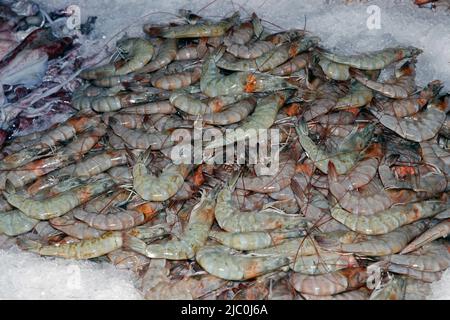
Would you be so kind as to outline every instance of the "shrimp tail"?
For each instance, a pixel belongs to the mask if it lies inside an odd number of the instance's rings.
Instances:
[[[331,181],[336,182],[338,179],[338,175],[334,163],[330,160],[328,163],[328,177]]]
[[[139,155],[138,162],[143,162],[141,163],[147,164],[149,163],[151,156],[151,154],[152,150],[150,146],[146,151]]]
[[[127,159],[129,164],[133,166],[137,161],[137,160],[136,156],[132,153],[131,149],[126,145],[125,146],[124,145],[125,149],[125,150],[127,154]]]
[[[33,253],[38,253],[42,246],[42,244],[36,241],[24,239],[18,239],[17,242],[18,246],[22,249],[26,251],[35,252]]]
[[[17,193],[16,192],[16,190],[14,184],[8,179],[6,179],[5,184],[5,192],[11,194]]]
[[[123,239],[123,248],[131,250],[141,254],[145,255],[146,249],[146,243],[142,240],[139,239],[133,236],[126,234],[124,234]]]

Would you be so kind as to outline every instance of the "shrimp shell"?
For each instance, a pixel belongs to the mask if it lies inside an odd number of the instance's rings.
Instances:
[[[54,218],[49,220],[50,224],[56,229],[61,231],[70,236],[81,240],[97,238],[104,234],[104,232],[96,229],[89,226],[85,223],[77,220],[72,217],[68,217],[72,214],[66,214],[66,215],[59,217]]]
[[[293,273],[291,277],[291,281],[296,291],[307,294],[320,296],[333,295],[346,291],[356,289],[363,286],[367,279],[366,268],[357,267],[359,268],[349,268],[321,275],[305,275],[298,273]]]
[[[56,256],[68,259],[89,259],[101,256],[113,251],[122,247],[122,234],[119,232],[110,231],[97,238],[85,240],[75,243],[52,245],[45,246],[37,242],[29,240],[19,240],[19,245],[25,250],[37,253],[43,256]]]
[[[147,221],[147,217],[143,214],[139,212],[130,210],[120,210],[116,212],[112,212],[107,214],[100,214],[86,211],[78,208],[74,210],[74,217],[84,222],[95,229],[109,231],[109,230],[118,231],[128,229],[142,224]]]
[[[386,234],[398,228],[416,221],[420,219],[429,218],[446,209],[446,205],[440,201],[432,200],[414,203],[409,203],[405,205],[397,205],[389,209],[374,214],[369,216],[361,216],[350,213],[337,206],[331,210],[331,215],[337,220],[345,225],[352,230],[361,234],[374,235]]]
[[[204,246],[197,251],[196,260],[202,268],[210,274],[226,280],[233,280],[238,281],[251,279],[278,269],[288,264],[289,260],[288,258],[278,257],[264,257],[242,256],[234,255],[230,254],[229,250],[221,246]]]

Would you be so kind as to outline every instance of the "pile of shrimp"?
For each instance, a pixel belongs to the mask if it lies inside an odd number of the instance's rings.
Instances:
[[[415,85],[415,63],[422,50],[412,47],[394,47],[360,54],[344,55],[322,48],[319,39],[304,29],[273,32],[254,14],[243,18],[237,13],[215,22],[185,10],[180,12],[184,22],[164,25],[144,24],[145,37],[121,38],[116,44],[117,50],[110,62],[79,70],[80,85],[71,97],[71,105],[78,112],[64,122],[43,131],[9,140],[2,149],[0,167],[0,245],[5,248],[15,244],[38,255],[111,262],[118,267],[132,270],[140,280],[139,288],[146,299],[425,299],[433,282],[437,281],[450,265],[450,244],[442,239],[450,233],[449,199],[450,151],[449,97],[437,79],[421,89]],[[209,159],[223,156],[223,147],[246,139],[238,130],[277,129],[279,133],[279,167],[272,175],[264,175],[259,164],[215,163]],[[210,154],[198,163],[174,161],[170,155],[182,143],[195,145],[197,137],[192,132],[200,121],[203,132],[233,130],[226,138],[207,141],[202,146]],[[191,140],[172,138],[180,130],[177,138],[191,136]]]

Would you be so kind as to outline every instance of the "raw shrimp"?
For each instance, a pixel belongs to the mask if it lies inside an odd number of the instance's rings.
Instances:
[[[102,116],[102,120],[105,124],[109,125],[109,118],[113,117],[114,118],[119,122],[119,124],[127,128],[132,129],[142,128],[143,126],[145,116],[143,115],[135,115],[124,113],[103,113]]]
[[[193,208],[190,215],[188,224],[185,231],[179,240],[172,240],[162,244],[154,244],[146,245],[145,242],[137,240],[136,238],[130,237],[126,239],[126,247],[127,247],[150,258],[161,258],[173,260],[193,259],[196,253],[206,242],[211,227],[214,221],[214,210],[215,196],[216,192],[213,190],[207,194],[203,194],[201,200]]]
[[[110,125],[116,135],[123,139],[129,147],[140,149],[146,149],[150,148],[153,150],[159,150],[166,147],[172,146],[174,143],[170,136],[170,133],[161,133],[159,132],[149,133],[141,129],[129,129],[119,124],[118,121],[113,118],[110,121]]]
[[[339,98],[334,108],[336,110],[343,110],[353,108],[358,108],[364,106],[369,103],[370,103],[373,97],[373,93],[371,89],[365,86],[358,82],[352,84],[350,91],[346,96]]]
[[[87,211],[79,208],[75,208],[73,213],[75,218],[84,222],[95,229],[108,231],[113,230],[118,231],[127,229],[143,224],[148,221],[148,219],[154,216],[152,213],[149,217],[142,213],[137,211],[129,210],[119,210],[115,212],[110,212],[106,214],[100,214],[92,212]]]
[[[424,220],[400,227],[386,234],[375,236],[366,236],[354,242],[347,243],[331,244],[331,247],[333,247],[344,252],[367,256],[384,256],[394,254],[400,252],[409,242],[420,234],[426,229],[427,224]],[[321,247],[325,247],[330,245],[327,241],[323,242],[323,238],[316,236],[316,239]]]
[[[258,134],[258,130],[270,128],[276,120],[276,116],[279,110],[290,95],[289,91],[281,91],[259,100],[253,113],[238,127],[232,132],[227,133],[225,139],[220,139],[220,138],[206,144],[204,149],[212,149],[221,147],[235,142],[244,140],[253,137]]]
[[[336,104],[338,100],[339,95],[334,86],[328,83],[319,86],[316,92],[312,92],[312,96],[314,101],[310,102],[305,110],[304,109],[303,116],[307,122],[325,114],[332,110]],[[305,98],[305,94],[301,98],[303,101]],[[306,100],[309,101],[308,95],[306,95]]]
[[[201,38],[198,43],[199,44],[193,45],[189,45],[185,47],[178,49],[176,53],[175,60],[190,60],[203,58],[208,52],[208,47],[206,46],[207,38]]]
[[[445,111],[448,105],[448,98],[445,96],[441,96],[430,103],[425,111],[420,112],[410,117],[400,118],[386,114],[373,108],[368,109],[377,117],[381,124],[382,124],[389,129],[394,131],[402,137],[408,140],[419,142],[433,138],[442,126],[445,120],[446,115]]]
[[[335,252],[329,252],[321,250],[318,250],[317,254],[309,255],[300,255],[295,258],[294,262],[290,264],[290,268],[294,271],[303,274],[312,275],[325,274],[347,268],[358,267],[359,265],[355,257],[351,254],[343,254]]]
[[[237,102],[233,104],[226,107],[221,112],[217,112],[202,114],[201,117],[191,116],[187,119],[194,120],[200,120],[206,123],[216,125],[227,125],[239,122],[247,118],[250,113],[255,109],[256,101],[253,97],[250,97]]]
[[[228,247],[238,250],[254,250],[274,246],[289,238],[299,237],[305,233],[301,230],[283,231],[275,231],[263,231],[241,232],[231,233],[233,232],[212,231],[209,233],[209,237]]]
[[[296,291],[307,294],[320,296],[327,295],[332,295],[364,286],[368,276],[365,268],[359,267],[355,268],[348,268],[321,275],[305,275],[298,273],[293,273],[290,279],[292,284]]]
[[[349,211],[349,214],[356,219],[360,219],[355,216],[364,215],[371,215],[389,208],[394,204],[394,200],[390,196],[389,192],[384,189],[379,179],[373,179],[366,185],[354,190],[345,188],[339,181],[333,162],[330,161],[328,167],[329,189],[330,191],[337,200],[342,208]]]
[[[190,165],[182,164],[177,165],[173,164],[169,164],[157,178],[149,172],[146,166],[150,155],[150,149],[147,149],[138,159],[133,168],[133,186],[135,190],[144,200],[151,201],[164,201],[174,196],[181,187],[190,170]]]
[[[18,210],[13,210],[9,211],[0,213],[0,234],[5,234],[9,236],[14,236],[25,233],[31,230],[38,224],[39,220],[34,219],[27,216]]]
[[[31,218],[42,220],[46,220],[63,215],[74,208],[86,202],[90,199],[110,189],[115,183],[110,179],[102,179],[95,182],[70,190],[51,198],[42,201],[29,199],[21,195],[14,193],[16,192],[7,186],[7,190],[3,193],[8,202],[15,207]]]
[[[127,269],[132,271],[138,274],[140,273],[149,265],[150,261],[147,257],[131,251],[127,251],[120,249],[111,252],[106,255],[110,261],[116,268],[121,269]]]
[[[252,21],[248,21],[243,23],[242,22],[239,26],[232,28],[232,29],[230,34],[224,38],[224,44],[227,46],[234,44],[238,44],[242,45],[245,44],[250,41],[254,33]]]
[[[281,156],[280,170],[273,175],[250,177],[243,177],[239,179],[236,183],[236,188],[251,191],[262,193],[270,193],[279,191],[286,187],[290,185],[291,180],[295,173],[295,169],[296,161],[290,154],[286,157]]]
[[[237,232],[262,231],[280,228],[284,228],[304,226],[306,222],[300,215],[290,215],[283,212],[281,210],[269,208],[254,212],[240,212],[233,203],[232,194],[237,176],[224,186],[217,196],[217,201],[215,209],[215,216],[218,223],[221,228],[229,232]]]
[[[308,129],[306,123],[301,119],[296,129],[300,143],[308,156],[317,168],[324,173],[328,173],[328,165],[331,160],[336,168],[337,173],[341,175],[347,173],[357,162],[360,156],[360,151],[368,145],[372,137],[374,129],[374,125],[369,125],[359,132],[354,131],[352,134],[347,137],[345,146],[350,146],[353,144],[354,151],[342,149],[335,154],[331,154],[317,146],[314,142],[308,135]],[[354,144],[359,141],[359,145]]]
[[[368,88],[378,92],[383,95],[395,99],[406,99],[414,92],[415,88],[415,69],[412,62],[409,61],[402,66],[400,70],[400,75],[396,78],[382,83],[375,81],[371,80],[360,71],[352,70],[350,72],[353,77],[358,81]]]
[[[405,247],[401,252],[401,254],[406,254],[416,250],[424,245],[437,239],[442,237],[446,237],[450,232],[450,219],[447,219],[434,226],[427,230],[422,234],[420,235]]]
[[[163,101],[158,101],[129,107],[122,109],[121,112],[127,114],[145,115],[158,114],[172,114],[176,112],[176,110],[169,100],[161,100]]]
[[[238,58],[247,59],[255,59],[272,50],[276,47],[274,44],[268,41],[257,40],[257,41],[251,42],[247,44],[232,44],[226,47],[226,51],[230,53],[234,56]]]
[[[160,69],[164,67],[170,63],[176,58],[177,52],[177,39],[166,39],[160,47],[159,47],[157,55],[147,64],[143,67],[135,71],[137,74],[142,73],[148,73],[153,72]]]
[[[256,71],[263,72],[274,69],[276,67],[286,62],[288,59],[293,57],[302,52],[307,50],[318,43],[319,39],[316,37],[306,37],[297,39],[292,42],[283,44],[266,53],[255,59],[247,59],[237,60],[225,54],[220,60],[216,62],[217,66],[223,69],[235,71]]]
[[[196,260],[202,268],[210,274],[226,280],[233,280],[238,281],[251,279],[256,277],[273,271],[285,266],[289,263],[289,259],[284,257],[260,257],[237,255],[231,254],[229,250],[221,246],[204,246],[197,251]]]
[[[201,67],[193,67],[192,70],[171,74],[168,75],[156,76],[152,78],[151,83],[154,87],[166,90],[174,90],[187,87],[199,81],[201,77],[202,71]]]
[[[94,126],[99,124],[101,118],[97,117],[78,116],[70,119],[64,123],[56,127],[55,129],[51,129],[40,137],[36,144],[28,148],[26,148],[16,153],[11,154],[5,157],[0,164],[0,169],[12,169],[28,163],[50,148],[58,144],[59,142],[66,141],[74,137],[76,133],[79,133]]]
[[[191,95],[182,91],[177,91],[172,93],[169,99],[170,103],[177,108],[186,113],[192,115],[203,115],[211,112],[209,105],[201,100],[195,98]]]
[[[75,219],[71,216],[71,212],[63,216],[54,218],[49,220],[50,224],[56,229],[61,231],[70,236],[81,240],[98,238],[98,237],[102,236],[105,232],[89,226],[85,223],[81,221]]]
[[[295,259],[299,259],[300,256],[307,256],[316,255],[320,253],[320,248],[312,237],[307,236],[298,238],[288,239],[281,243],[272,247],[265,248],[249,251],[248,253],[255,256],[261,256],[284,257],[289,258],[290,263],[295,262]]]
[[[446,209],[446,205],[440,201],[431,200],[413,203],[409,203],[405,205],[396,205],[391,208],[374,214],[369,216],[362,216],[354,214],[342,209],[337,204],[331,211],[331,215],[337,220],[353,230],[361,234],[374,235],[386,234],[400,227],[411,223],[420,219],[429,218]]]
[[[297,55],[285,63],[282,64],[274,68],[269,72],[274,75],[281,76],[289,75],[299,70],[306,68],[310,63],[310,57],[307,53],[304,53]]]
[[[448,175],[450,175],[450,152],[446,151],[435,144],[431,141],[420,141],[421,153],[424,162],[435,167],[443,172]]]
[[[159,36],[165,38],[186,38],[209,37],[218,37],[224,35],[226,31],[239,22],[239,12],[235,12],[232,16],[221,21],[217,23],[201,23],[193,25],[185,25],[162,27],[154,27],[150,24],[146,24],[142,27],[146,33],[153,36]]]
[[[440,280],[442,276],[443,272],[441,271],[437,272],[433,272],[421,271],[403,266],[394,264],[390,264],[388,268],[389,271],[399,274],[403,274],[414,279],[420,280],[426,282],[434,282]]]
[[[436,80],[429,83],[425,89],[420,92],[419,96],[405,99],[386,99],[375,102],[382,107],[383,113],[389,115],[394,116],[398,118],[402,118],[413,115],[420,111],[432,98],[438,94],[442,87],[442,82]]]
[[[223,95],[233,95],[246,93],[274,91],[290,88],[295,88],[295,86],[286,82],[283,78],[263,73],[243,72],[236,72],[224,77],[220,72],[219,68],[216,66],[216,62],[222,57],[224,49],[220,48],[208,56],[203,64],[200,85],[201,91],[209,97],[215,97]]]
[[[122,247],[123,238],[121,232],[116,232],[110,231],[97,238],[85,240],[75,243],[52,245],[42,245],[41,243],[30,240],[20,240],[18,245],[25,250],[37,253],[44,256],[56,256],[68,259],[89,259],[101,256],[113,251]]]
[[[388,48],[378,51],[371,52],[366,54],[355,55],[345,56],[336,54],[323,50],[320,52],[322,56],[328,59],[337,63],[348,65],[355,68],[359,69],[368,70],[375,70],[382,69],[394,62],[407,58],[418,55],[423,51],[419,49],[414,47],[398,47],[396,48]]]
[[[340,81],[344,81],[350,79],[350,75],[349,66],[344,64],[340,64],[332,61],[321,56],[318,63],[325,75],[331,79]]]
[[[124,75],[137,70],[146,65],[151,59],[154,52],[154,48],[151,42],[147,40],[139,38],[130,38],[118,41],[117,45],[118,51],[128,59],[124,62],[104,65],[84,70],[80,73],[80,76],[85,79],[95,79],[118,75]]]
[[[391,263],[396,265],[403,266],[420,271],[430,272],[434,272],[445,271],[450,265],[450,255],[445,244],[433,242],[410,254],[398,254],[389,256],[382,259],[388,261]]]

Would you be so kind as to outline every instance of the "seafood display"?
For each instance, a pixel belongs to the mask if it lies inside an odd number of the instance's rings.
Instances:
[[[443,92],[443,85],[438,79],[421,88],[415,84],[415,63],[424,50],[409,46],[391,47],[347,56],[324,47],[319,39],[304,28],[272,32],[255,13],[244,17],[239,11],[217,21],[180,9],[181,20],[164,24],[142,23],[145,36],[118,38],[111,60],[102,62],[79,57],[74,36],[58,37],[45,17],[37,26],[5,5],[0,5],[0,48],[9,48],[0,52],[0,149],[0,234],[26,252],[69,259],[105,261],[135,273],[143,298],[157,299],[407,299],[441,277],[450,266],[450,242],[444,238],[450,233],[450,170],[449,129],[450,93]],[[57,112],[68,114],[54,123],[33,124]],[[14,37],[19,25],[30,32],[20,41]]]

